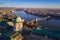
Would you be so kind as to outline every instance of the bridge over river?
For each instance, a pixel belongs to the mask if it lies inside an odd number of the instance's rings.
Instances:
[[[50,15],[49,17],[48,15],[47,17],[40,19],[37,18],[26,23],[28,24],[35,21],[37,22],[40,21],[45,21],[51,19]]]

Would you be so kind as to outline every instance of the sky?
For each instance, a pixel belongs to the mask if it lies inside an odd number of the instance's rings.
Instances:
[[[0,0],[0,7],[16,7],[29,8],[60,8],[60,0]]]

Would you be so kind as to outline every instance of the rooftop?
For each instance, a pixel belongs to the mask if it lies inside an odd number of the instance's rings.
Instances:
[[[43,35],[47,35],[48,37],[59,38],[60,38],[60,31],[52,29],[48,29],[42,28],[43,29],[39,28],[42,30],[36,29],[34,29],[32,33],[34,34]]]

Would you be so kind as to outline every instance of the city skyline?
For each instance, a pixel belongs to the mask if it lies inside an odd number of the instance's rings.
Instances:
[[[29,8],[60,8],[60,0],[0,0],[0,7],[16,7]]]

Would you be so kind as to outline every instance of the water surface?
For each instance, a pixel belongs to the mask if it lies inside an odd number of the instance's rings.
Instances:
[[[35,16],[35,15],[28,14],[23,11],[16,11],[12,13],[14,14],[21,17],[22,18],[27,21],[30,21],[37,18],[41,18],[40,19],[44,17]]]
[[[54,29],[60,29],[60,19],[54,19],[53,17],[53,19],[42,21],[38,22],[41,23],[39,24],[45,27],[54,28],[52,29],[56,28]],[[12,13],[14,14],[21,17],[22,18],[26,21],[30,21],[36,18],[42,19],[44,17],[34,15],[28,14],[23,11],[16,11]]]

